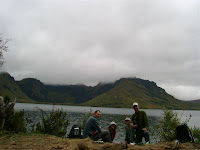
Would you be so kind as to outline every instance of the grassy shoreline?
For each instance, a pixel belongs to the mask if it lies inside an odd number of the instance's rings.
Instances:
[[[63,138],[45,134],[31,134],[25,133],[27,134],[22,133],[16,134],[12,133],[14,134],[5,134],[1,136],[0,137],[0,149],[46,149],[54,149],[73,150],[77,150],[81,149],[86,150],[113,150],[111,149],[120,150],[125,149],[129,150],[134,149],[147,150],[151,149],[152,150],[171,149],[175,146],[174,142],[156,143],[158,144],[140,145],[142,146],[136,145],[133,146],[129,144],[128,145],[122,144],[113,144],[107,143],[101,144],[95,143],[91,140],[87,138],[88,139],[75,139]],[[200,144],[190,143],[182,143],[179,145],[179,149],[200,149]]]

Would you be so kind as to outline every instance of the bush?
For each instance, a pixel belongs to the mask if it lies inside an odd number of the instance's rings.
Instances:
[[[42,121],[41,122],[37,122],[37,124],[33,126],[33,127],[32,131],[53,135],[59,136],[61,137],[65,135],[67,131],[67,128],[69,124],[69,119],[66,119],[67,113],[62,110],[56,109],[58,110],[54,110],[54,107],[51,111],[50,110],[48,115],[48,113],[43,111],[42,109],[38,108],[41,112]]]
[[[4,98],[4,103],[6,107],[10,102],[11,100],[9,96],[7,94]]]
[[[24,119],[24,110],[23,110],[19,112],[15,112],[13,106],[14,108],[15,103],[11,103],[10,105],[10,100],[11,100],[9,96],[6,95],[4,98],[4,105],[5,115],[5,119],[4,130],[8,131],[17,132],[26,132],[26,125]]]
[[[20,132],[24,132],[28,131],[26,129],[26,125],[24,119],[24,110],[23,110],[19,112],[14,112],[12,115],[7,118],[6,118],[5,122],[4,129],[8,131]]]
[[[163,119],[159,121],[159,124],[155,126],[155,132],[159,138],[161,142],[162,141],[173,141],[175,139],[176,135],[176,127],[180,125],[181,124],[180,120],[177,115],[177,113],[176,113],[171,110],[163,109]]]
[[[200,143],[200,129],[195,127],[190,129],[193,135],[195,142],[196,143]]]

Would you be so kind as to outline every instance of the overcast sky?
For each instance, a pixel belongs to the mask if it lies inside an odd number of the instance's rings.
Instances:
[[[0,0],[0,34],[5,38],[9,38],[12,40],[8,44],[10,51],[4,54],[6,62],[1,70],[10,73],[17,81],[27,77],[37,78],[44,83],[57,84],[84,84],[93,86],[100,82],[109,82],[117,80],[123,77],[136,77],[156,82],[158,86],[162,87],[170,94],[179,99],[188,100],[200,99],[200,0]]]

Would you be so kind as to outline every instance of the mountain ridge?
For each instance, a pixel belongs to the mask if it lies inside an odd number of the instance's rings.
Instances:
[[[155,82],[134,77],[132,78],[122,78],[112,83],[104,83],[100,82],[95,86],[87,86],[82,84],[76,85],[57,85],[43,84],[40,80],[33,78],[27,78],[17,81],[8,73],[0,73],[0,94],[3,93],[3,95],[8,95],[12,98],[16,97],[21,102],[28,102],[51,103],[59,103],[75,105],[93,106],[110,107],[131,107],[131,104],[136,101],[139,103],[142,108],[152,108],[159,109],[165,107],[172,109],[200,109],[200,103],[194,101],[190,102],[178,100],[171,95],[166,92],[163,88],[157,86]],[[15,89],[12,88],[15,87]],[[10,88],[10,90],[7,89]]]

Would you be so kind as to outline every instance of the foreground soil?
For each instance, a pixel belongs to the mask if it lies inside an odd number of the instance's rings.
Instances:
[[[54,136],[41,134],[11,134],[7,135],[0,136],[0,150],[8,149],[13,150],[65,150],[121,150],[125,149],[130,150],[170,150],[174,148],[175,150],[200,150],[200,144],[188,143],[182,143],[177,147],[175,148],[174,142],[168,143],[163,143],[144,145],[138,146],[140,145],[134,145],[134,146],[127,144],[129,145],[121,144],[114,144],[106,143],[102,144],[96,143],[92,141],[89,139],[74,139],[62,138]]]

